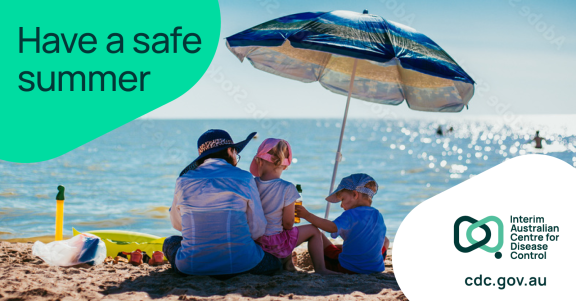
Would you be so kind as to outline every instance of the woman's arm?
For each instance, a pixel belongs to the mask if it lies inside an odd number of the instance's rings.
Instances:
[[[330,233],[334,233],[338,231],[338,229],[335,223],[329,220],[321,218],[313,214],[312,214],[305,209],[304,206],[298,205],[296,207],[295,205],[295,210],[299,217],[306,219],[309,222],[320,229]]]
[[[182,192],[179,188],[178,181],[176,184],[173,202],[171,207],[169,210],[171,223],[172,223],[173,228],[179,231],[182,231],[182,219],[178,205],[178,202],[181,197]]]
[[[282,224],[284,229],[287,230],[291,230],[293,227],[295,214],[294,216],[295,208],[295,204],[293,203],[283,208],[283,213]]]

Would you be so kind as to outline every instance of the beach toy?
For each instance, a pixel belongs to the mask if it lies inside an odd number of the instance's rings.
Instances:
[[[34,256],[38,256],[51,266],[72,266],[80,264],[98,265],[104,261],[107,251],[105,243],[97,236],[90,234],[81,234],[70,239],[66,240],[55,241],[47,244],[37,241],[34,244],[32,248],[32,252]]]
[[[136,266],[143,264],[143,255],[141,250],[139,249],[129,253],[127,252],[123,252],[124,255],[130,256],[129,263]]]
[[[119,230],[93,230],[81,232],[77,231],[74,227],[73,230],[74,236],[80,233],[90,233],[95,235],[103,239],[109,239],[113,241],[128,242],[137,242],[141,243],[146,242],[151,242],[156,240],[161,239],[161,237],[149,234],[139,232]]]
[[[138,249],[152,255],[156,251],[162,251],[162,247],[165,239],[165,237],[160,237],[153,235],[131,231],[113,230],[97,230],[93,231],[81,232],[95,235],[102,239],[106,246],[107,253],[105,254],[108,256],[116,257],[119,252],[132,252]],[[82,233],[73,228],[72,227],[74,237]]]
[[[118,264],[120,262],[128,263],[129,262],[128,259],[120,256],[116,256],[114,259],[113,263],[116,264]]]
[[[137,249],[136,251],[130,252],[122,252],[118,253],[118,256],[121,257],[128,259],[128,255],[130,258],[129,263],[136,265],[139,265],[143,263],[149,263],[149,262],[151,258],[145,251],[143,253],[141,250]]]
[[[152,256],[148,263],[149,265],[154,266],[160,265],[164,264],[164,253],[159,251],[155,251],[152,255]]]
[[[61,185],[57,187],[59,192],[56,197],[57,204],[56,207],[56,214],[55,235],[55,241],[61,241],[63,238],[63,225],[64,203],[65,197],[64,195],[65,187]]]

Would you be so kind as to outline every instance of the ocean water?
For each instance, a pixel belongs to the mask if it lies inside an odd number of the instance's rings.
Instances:
[[[290,142],[294,153],[293,163],[282,178],[303,186],[304,204],[312,213],[323,216],[326,204],[324,198],[328,193],[342,120],[331,119],[311,120],[284,119],[242,120],[153,120],[139,119],[123,126],[81,147],[53,160],[32,164],[19,164],[0,161],[0,239],[54,235],[55,198],[58,184],[66,187],[64,235],[72,235],[72,226],[81,231],[100,229],[123,229],[165,236],[179,233],[171,227],[168,213],[173,197],[175,180],[180,172],[197,155],[196,140],[206,129],[219,128],[229,131],[235,141],[243,140],[253,130],[260,135],[245,148],[238,166],[247,170],[260,142],[267,137],[284,138]],[[529,142],[537,128],[547,140],[544,152],[576,167],[576,138],[571,125],[548,126],[546,121],[527,122],[510,126],[497,117],[464,120],[456,119],[439,121],[430,119],[362,120],[348,120],[342,150],[343,158],[338,171],[338,178],[354,173],[363,172],[372,175],[380,185],[380,190],[374,198],[373,206],[382,212],[388,229],[388,237],[393,240],[400,223],[413,208],[430,197],[461,183],[507,159],[532,153],[542,153]],[[337,204],[331,207],[330,218],[336,218],[343,211]],[[444,129],[451,127],[455,130],[442,136],[435,134],[440,123]],[[558,119],[550,118],[549,123],[553,123]]]

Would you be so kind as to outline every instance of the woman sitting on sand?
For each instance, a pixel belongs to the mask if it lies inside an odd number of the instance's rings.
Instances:
[[[282,268],[279,258],[263,251],[254,241],[264,234],[267,225],[256,184],[251,174],[236,167],[240,153],[256,133],[250,134],[246,140],[235,144],[228,133],[222,130],[208,130],[198,140],[199,157],[182,171],[176,183],[174,199],[170,212],[170,216],[173,227],[182,232],[182,236],[171,236],[166,239],[163,246],[164,253],[174,269],[178,272],[191,275],[207,275],[222,279],[226,279],[242,273],[263,274],[270,275]]]

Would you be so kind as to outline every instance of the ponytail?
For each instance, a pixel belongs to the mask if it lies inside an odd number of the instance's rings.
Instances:
[[[268,154],[272,155],[272,162],[276,167],[280,167],[285,159],[289,157],[289,153],[288,146],[287,142],[284,140],[280,140],[276,145],[276,146],[269,151]]]

